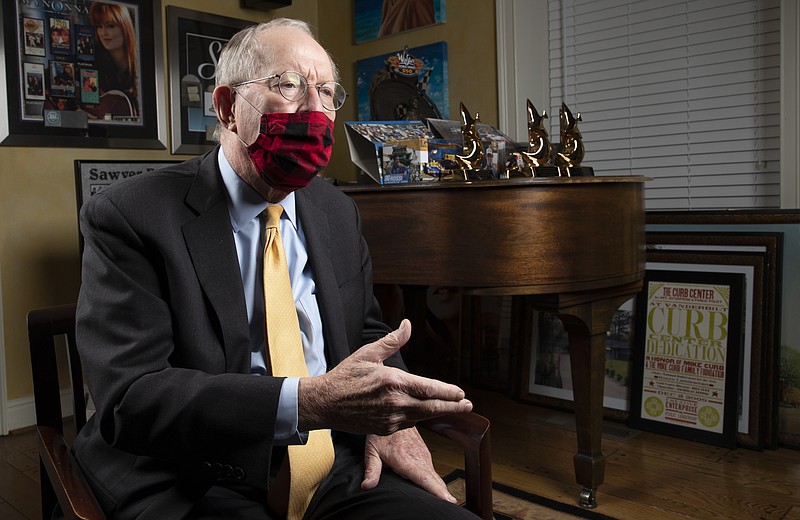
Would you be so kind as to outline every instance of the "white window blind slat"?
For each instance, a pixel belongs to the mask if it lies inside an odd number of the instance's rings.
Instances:
[[[574,112],[582,112],[581,129],[586,150],[584,164],[593,166],[597,175],[644,175],[655,179],[646,185],[646,205],[648,209],[681,209],[779,207],[780,77],[780,0],[549,0],[551,116],[556,116],[562,100]],[[558,117],[550,117],[551,135],[558,139]]]

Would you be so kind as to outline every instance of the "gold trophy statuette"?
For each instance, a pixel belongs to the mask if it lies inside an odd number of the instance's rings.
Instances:
[[[555,157],[555,162],[562,177],[583,176],[589,176],[593,175],[592,169],[587,167],[579,167],[582,161],[585,153],[582,137],[577,125],[577,121],[582,121],[580,111],[575,117],[564,102],[559,110],[560,133],[560,149],[558,153]]]
[[[463,141],[462,150],[462,154],[458,154],[454,157],[460,171],[458,180],[479,180],[487,178],[492,178],[492,172],[485,169],[486,155],[477,127],[480,120],[477,112],[474,119],[461,101],[460,106],[461,130]]]
[[[548,116],[545,110],[540,115],[531,101],[527,98],[528,149],[527,152],[521,152],[520,155],[525,165],[523,171],[526,176],[540,177],[551,176],[559,176],[559,169],[551,165],[551,145],[548,132],[545,127],[545,120]]]

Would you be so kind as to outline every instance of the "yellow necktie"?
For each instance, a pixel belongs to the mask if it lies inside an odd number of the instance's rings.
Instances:
[[[270,204],[267,209],[266,239],[263,274],[265,309],[267,349],[273,376],[298,377],[307,377],[308,373],[304,356],[298,319],[290,284],[288,266],[279,229],[280,217],[284,208],[277,204]],[[309,431],[308,442],[304,445],[292,445],[288,447],[289,479],[288,498],[287,502],[285,485],[276,484],[270,491],[269,503],[279,514],[282,505],[286,508],[288,520],[300,520],[319,484],[331,469],[334,459],[334,451],[330,433],[325,430]],[[284,495],[276,497],[275,493]]]

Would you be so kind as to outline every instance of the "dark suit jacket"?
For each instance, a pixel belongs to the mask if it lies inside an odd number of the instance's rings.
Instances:
[[[97,411],[75,442],[75,453],[105,509],[130,519],[153,503],[184,501],[187,506],[213,482],[236,483],[263,489],[267,488],[275,418],[281,378],[250,376],[250,345],[243,290],[224,189],[217,165],[217,150],[202,157],[119,183],[90,198],[81,212],[81,229],[85,242],[81,288],[78,305],[77,338],[87,380]],[[297,210],[306,238],[317,291],[329,366],[334,366],[357,348],[388,333],[373,295],[371,263],[355,203],[327,182],[317,179],[296,194]],[[386,364],[403,367],[399,356]]]

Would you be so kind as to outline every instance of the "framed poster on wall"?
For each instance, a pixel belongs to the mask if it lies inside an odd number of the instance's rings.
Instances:
[[[449,119],[448,65],[447,42],[438,42],[418,47],[410,48],[406,47],[397,51],[361,59],[356,62],[358,114],[358,120],[363,121],[423,120],[430,118]]]
[[[354,0],[354,11],[355,43],[357,44],[402,33],[407,31],[445,22],[446,13],[445,0]]]
[[[171,150],[173,154],[199,154],[210,150],[214,145],[213,134],[217,121],[212,104],[212,94],[215,83],[217,61],[223,47],[235,33],[254,22],[215,15],[167,5],[169,80],[170,92]]]
[[[8,109],[0,112],[0,144],[11,146],[37,146],[164,149],[166,141],[166,127],[164,115],[163,64],[161,49],[161,8],[159,0],[92,0],[48,2],[34,2],[27,0],[12,0],[3,3],[0,9],[0,23],[3,29],[3,51],[0,57],[0,80],[6,88]]]
[[[736,446],[738,391],[740,372],[739,359],[743,336],[742,324],[744,311],[743,296],[745,280],[741,273],[702,272],[702,265],[691,271],[647,270],[642,292],[637,299],[635,344],[632,376],[630,422],[632,427],[732,448]]]

